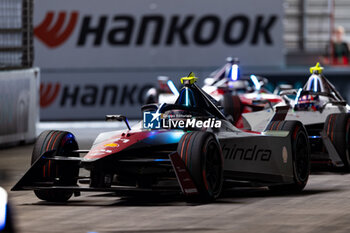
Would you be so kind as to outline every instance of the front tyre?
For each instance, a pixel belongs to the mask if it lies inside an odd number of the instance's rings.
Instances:
[[[199,192],[199,195],[187,200],[190,202],[207,202],[214,201],[221,193],[223,182],[223,159],[221,149],[217,140],[213,134],[206,132],[197,132],[193,132],[183,135],[178,145],[177,152],[181,157],[185,164]]]
[[[31,164],[34,164],[41,156],[41,155],[47,151],[55,150],[54,156],[79,157],[78,153],[71,152],[74,150],[78,150],[78,145],[73,135],[69,132],[61,131],[48,130],[41,133],[37,139],[34,147],[32,155]],[[67,165],[62,162],[54,161],[49,159],[43,166],[40,173],[40,179],[45,182],[52,182],[56,186],[65,186],[63,185],[71,186],[77,184],[77,179],[79,171],[79,167]],[[72,191],[58,190],[34,190],[35,195],[42,200],[54,202],[62,202],[67,201],[71,197],[73,193]]]

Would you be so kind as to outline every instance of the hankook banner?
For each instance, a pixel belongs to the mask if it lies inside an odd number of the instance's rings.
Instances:
[[[105,120],[105,115],[112,114],[122,114],[132,118],[142,118],[140,106],[144,104],[145,96],[148,89],[156,84],[155,75],[142,72],[136,73],[130,77],[116,79],[114,72],[107,72],[97,73],[101,77],[96,77],[96,73],[92,72],[79,73],[71,73],[46,73],[46,80],[42,80],[40,87],[40,92],[41,120]],[[121,77],[127,77],[128,72],[122,72],[117,74]]]
[[[248,0],[242,1],[220,0],[215,1],[205,0],[94,0],[35,0],[34,21],[35,45],[35,64],[44,69],[81,68],[172,68],[211,67],[220,65],[226,56],[233,55],[239,57],[244,65],[251,66],[279,66],[283,64],[283,29],[282,25],[283,13],[282,0]]]
[[[201,78],[225,62],[226,56],[237,56],[245,66],[280,66],[284,64],[282,30],[283,9],[281,0],[249,0],[241,1],[219,0],[215,1],[203,0],[199,1],[189,0],[40,0],[34,0],[34,26],[35,64],[42,69],[42,81],[40,91],[41,120],[82,120],[103,119],[105,114],[123,114],[133,118],[141,118],[140,111],[146,89],[155,84],[157,75],[166,75],[175,81],[179,77],[187,75],[191,71]]]

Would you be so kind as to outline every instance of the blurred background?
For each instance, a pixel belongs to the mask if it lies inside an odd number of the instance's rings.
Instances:
[[[346,0],[249,0],[236,2],[227,0],[209,1],[181,0],[128,0],[0,0],[0,126],[0,141],[13,140],[30,140],[35,133],[35,122],[62,121],[90,121],[103,120],[106,114],[123,114],[133,119],[141,118],[139,107],[145,102],[144,97],[148,89],[157,84],[157,75],[169,76],[178,85],[180,78],[192,71],[200,78],[200,82],[212,72],[225,63],[226,56],[239,57],[242,73],[261,75],[268,78],[270,89],[281,83],[290,83],[297,87],[303,85],[309,75],[308,68],[319,62],[325,67],[324,74],[338,89],[346,99],[350,99],[349,65],[350,17],[350,2]]]

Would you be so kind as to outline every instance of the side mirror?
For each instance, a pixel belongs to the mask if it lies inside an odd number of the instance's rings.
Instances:
[[[127,117],[123,115],[106,115],[106,121],[124,121],[128,129],[131,130],[131,128],[128,121]]]

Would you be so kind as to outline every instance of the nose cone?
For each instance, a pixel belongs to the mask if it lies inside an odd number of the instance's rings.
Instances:
[[[171,144],[178,143],[183,135],[184,135],[184,131],[180,130],[170,130],[166,131],[151,131],[148,137],[141,141],[144,143],[155,145]]]
[[[113,136],[106,140],[101,142],[93,147],[89,152],[81,161],[87,162],[94,161],[119,152],[134,146],[148,146],[170,144],[178,143],[184,133],[183,131],[179,130],[153,130],[151,131],[144,131],[132,132],[120,134]]]
[[[139,131],[135,132],[132,132],[118,133],[97,144],[92,147],[88,154],[86,154],[82,161],[94,161],[98,159],[103,158],[109,155],[117,153],[137,143],[145,138],[147,138],[149,134],[149,131]]]

